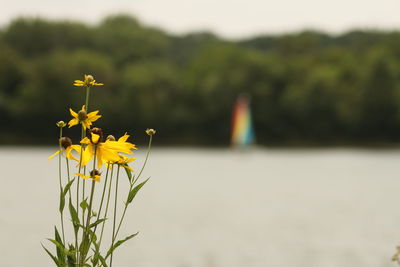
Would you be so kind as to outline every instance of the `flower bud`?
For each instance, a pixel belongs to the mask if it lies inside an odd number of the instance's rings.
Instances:
[[[116,141],[115,137],[112,135],[108,135],[106,139],[107,140],[112,141]]]
[[[72,140],[70,138],[66,137],[61,137],[59,140],[60,143],[63,148],[65,149],[72,145]]]
[[[156,130],[152,129],[147,129],[146,132],[147,135],[151,136],[155,134],[156,132]]]
[[[78,113],[78,117],[79,121],[84,121],[88,118],[87,113],[85,110],[80,110]]]
[[[59,121],[55,124],[59,127],[62,128],[66,126],[67,124],[63,121]]]
[[[94,81],[94,77],[91,75],[85,75],[85,80],[86,84],[89,84]]]

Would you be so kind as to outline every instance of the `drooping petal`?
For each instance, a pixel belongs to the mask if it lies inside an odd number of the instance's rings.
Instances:
[[[86,166],[91,160],[93,156],[92,145],[90,145],[86,147],[83,151],[81,157],[81,166]]]
[[[87,124],[89,123],[85,120],[86,121],[81,121],[82,126],[84,130],[89,129],[90,129],[90,125]]]
[[[127,164],[123,164],[122,166],[127,170],[133,172],[133,169],[128,166]]]
[[[48,158],[48,160],[50,160],[55,156],[61,152],[63,150],[59,150],[57,151]]]
[[[73,153],[71,153],[74,148],[72,146],[72,145],[66,148],[66,156],[68,159],[78,161],[72,154]]]
[[[75,112],[70,108],[70,112],[73,117],[78,118],[78,114]]]
[[[135,145],[128,142],[120,142],[107,140],[103,145],[104,146],[108,149],[110,149],[119,152],[131,154],[134,153],[130,150],[135,149],[137,149]]]
[[[86,137],[79,142],[82,144],[86,144],[87,145],[91,144],[91,142],[89,138],[87,137]]]
[[[93,116],[87,119],[89,120],[87,121],[94,122],[96,121],[103,116],[100,115],[97,115]]]
[[[87,114],[87,116],[89,119],[94,116],[98,114],[97,113],[100,111],[98,110],[96,111],[94,111]]]
[[[71,127],[78,124],[79,122],[80,121],[76,118],[73,119],[71,119],[68,123],[70,129]]]
[[[80,80],[75,80],[73,84],[75,86],[83,86],[84,84],[84,82]]]
[[[91,134],[92,142],[95,144],[97,144],[100,138],[100,135],[92,133]]]
[[[124,161],[127,163],[129,163],[137,159],[135,158],[130,158]]]
[[[87,176],[80,173],[75,173],[75,175],[79,176],[85,179],[91,178],[89,177],[91,176]]]
[[[101,167],[103,163],[112,162],[114,163],[118,161],[120,158],[117,152],[110,149],[108,149],[102,145],[98,147],[99,155],[100,153],[101,157],[99,157],[99,161],[98,165],[99,169]]]
[[[100,176],[99,175],[95,175],[93,179],[95,182],[100,182]]]

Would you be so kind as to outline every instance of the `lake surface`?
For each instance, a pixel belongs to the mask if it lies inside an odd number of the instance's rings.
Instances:
[[[120,248],[114,262],[116,267],[134,266],[147,267],[328,267],[382,267],[396,266],[390,259],[400,241],[400,150],[312,149],[308,150],[274,149],[257,149],[250,151],[239,151],[211,149],[154,149],[143,178],[151,175],[151,179],[138,195],[128,212],[126,221],[121,230],[121,237],[139,231],[139,235]],[[58,190],[57,159],[50,162],[46,159],[55,149],[27,149],[2,147],[0,151],[1,170],[0,205],[0,236],[1,266],[8,267],[35,266],[53,266],[51,261],[40,246],[40,241],[52,248],[45,238],[53,236],[53,226],[59,223],[58,210]],[[144,158],[144,150],[136,154],[138,159],[133,166],[137,170]],[[122,188],[125,181],[121,180]]]

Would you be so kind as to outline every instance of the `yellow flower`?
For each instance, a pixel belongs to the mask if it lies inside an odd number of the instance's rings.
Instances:
[[[51,160],[53,157],[62,152],[65,151],[66,157],[71,160],[75,160],[78,161],[72,154],[73,149],[79,153],[80,153],[81,147],[80,145],[72,145],[72,142],[70,138],[66,137],[62,137],[61,139],[60,137],[60,141],[62,148],[49,157],[48,160]]]
[[[78,113],[74,112],[70,107],[70,112],[71,114],[74,118],[69,121],[69,128],[80,123],[81,123],[85,131],[88,127],[90,130],[90,127],[94,121],[98,120],[101,116],[102,115],[97,115],[99,111],[94,111],[87,114],[85,107],[85,105],[83,105],[81,110]]]
[[[129,167],[128,163],[132,162],[133,161],[137,159],[135,158],[129,158],[125,155],[120,155],[120,160],[116,162],[119,165],[125,168],[125,169],[130,171],[133,172],[133,169]]]
[[[105,142],[101,142],[100,135],[90,132],[90,138],[86,137],[81,140],[81,144],[87,145],[86,146],[82,154],[82,158],[81,163],[84,167],[93,157],[96,152],[97,167],[100,169],[103,164],[111,162],[115,163],[121,160],[119,153],[123,153],[132,154],[132,149],[136,149],[135,145],[125,141],[128,139],[129,135],[126,134],[117,141],[107,140]]]
[[[96,83],[93,76],[91,75],[84,75],[84,80],[75,80],[73,85],[76,86],[88,86],[86,87],[95,86],[101,86],[104,84],[102,83]]]

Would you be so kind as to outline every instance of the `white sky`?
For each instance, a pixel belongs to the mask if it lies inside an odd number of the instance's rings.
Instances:
[[[107,15],[122,12],[136,16],[145,24],[156,26],[173,33],[183,33],[198,30],[210,30],[222,36],[230,38],[240,38],[262,33],[271,33],[290,32],[305,29],[316,29],[335,33],[339,33],[350,29],[359,28],[400,29],[400,0],[270,0],[132,0],[0,0],[0,25],[5,25],[18,16],[38,16],[55,19],[76,19],[94,24]]]

